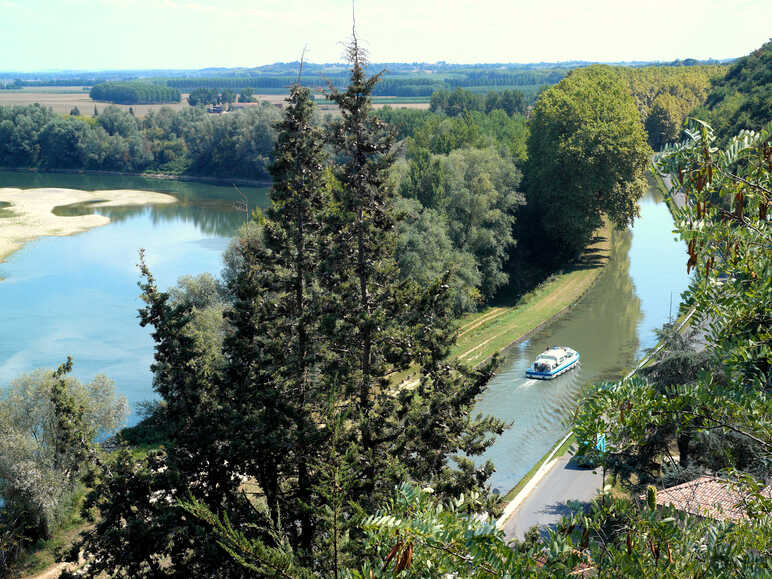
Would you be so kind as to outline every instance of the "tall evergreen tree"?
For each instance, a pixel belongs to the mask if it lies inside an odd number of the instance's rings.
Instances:
[[[215,370],[186,329],[191,319],[190,303],[173,304],[168,293],[159,289],[140,251],[141,290],[146,306],[140,310],[140,324],[153,327],[152,337],[155,341],[154,386],[165,402],[163,417],[171,439],[165,450],[153,452],[138,462],[125,452],[116,456],[100,477],[89,481],[92,491],[85,502],[84,513],[92,517],[90,509],[96,507],[100,515],[95,532],[86,531],[70,552],[71,560],[77,560],[82,549],[89,558],[89,564],[83,572],[84,576],[96,577],[103,573],[113,576],[191,576],[203,577],[240,576],[244,573],[209,537],[212,529],[185,515],[174,503],[180,497],[191,497],[202,502],[215,512],[226,511],[237,521],[241,521],[247,506],[239,490],[240,475],[228,462],[228,448],[234,438],[223,407],[223,390]]]
[[[226,382],[235,390],[235,421],[251,421],[245,433],[240,433],[236,463],[248,465],[247,472],[254,473],[265,493],[274,525],[285,519],[287,531],[306,552],[310,552],[315,531],[311,510],[313,502],[313,465],[324,432],[317,427],[319,400],[326,397],[320,389],[318,374],[320,343],[317,337],[320,311],[318,273],[321,215],[328,191],[322,131],[313,123],[313,108],[309,89],[296,85],[291,90],[284,119],[278,126],[279,136],[274,152],[272,202],[261,227],[254,238],[246,231],[240,242],[241,268],[231,287],[235,305],[227,315],[235,330],[225,345],[228,366]]]
[[[400,281],[395,256],[397,219],[387,175],[392,163],[392,135],[372,111],[371,94],[381,75],[366,77],[364,54],[354,33],[348,51],[352,75],[345,93],[331,88],[330,97],[340,108],[341,120],[333,125],[330,138],[338,159],[332,209],[326,220],[330,241],[325,250],[321,282],[326,291],[328,318],[325,328],[330,340],[331,363],[324,373],[344,386],[357,462],[353,469],[357,474],[351,498],[370,508],[399,482],[410,477],[427,482],[443,474],[457,483],[465,479],[467,487],[481,485],[489,473],[488,466],[477,470],[470,462],[462,461],[466,478],[451,475],[446,461],[458,451],[478,455],[490,441],[484,434],[503,428],[496,420],[469,421],[468,414],[491,375],[492,364],[475,373],[443,361],[455,337],[446,278],[421,290],[408,281]],[[424,370],[417,388],[391,383],[388,375],[416,363]]]
[[[206,576],[230,567],[212,552],[212,513],[229,512],[229,523],[282,558],[289,547],[305,566],[333,575],[347,555],[341,550],[356,522],[357,504],[373,508],[403,479],[433,483],[441,494],[482,487],[493,467],[476,465],[467,457],[481,453],[503,427],[497,419],[470,419],[469,412],[490,378],[494,362],[475,372],[445,361],[455,335],[449,273],[422,288],[400,278],[395,257],[397,220],[387,176],[391,163],[391,136],[372,114],[370,96],[379,77],[365,78],[362,54],[355,38],[351,48],[352,77],[346,92],[331,94],[343,113],[329,135],[338,158],[332,173],[326,171],[322,135],[312,122],[312,106],[307,89],[293,87],[275,152],[271,209],[249,224],[234,251],[227,284],[231,303],[227,310],[222,366],[209,364],[185,329],[190,321],[189,304],[172,305],[167,293],[159,291],[148,269],[142,264],[144,299],[141,322],[156,329],[156,388],[166,401],[174,435],[166,459],[151,458],[140,470],[124,461],[116,471],[136,481],[137,495],[115,510],[104,499],[99,507],[118,531],[105,537],[95,555],[101,571],[156,569],[159,559],[171,560],[170,573]],[[262,522],[252,509],[251,521],[266,525],[244,525],[247,505],[239,488],[244,479],[257,481],[270,519]],[[421,368],[421,378],[415,384],[398,384],[389,377],[413,365]],[[187,510],[207,527],[203,530],[172,503],[190,492],[194,508]],[[102,495],[126,498],[125,488],[108,476]],[[162,492],[169,502],[151,498]],[[451,457],[462,467],[452,469]]]

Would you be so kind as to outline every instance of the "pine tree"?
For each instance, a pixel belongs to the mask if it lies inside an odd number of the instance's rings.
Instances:
[[[352,68],[348,89],[341,93],[332,88],[329,96],[340,108],[342,119],[332,127],[330,139],[339,160],[332,209],[326,220],[330,238],[325,254],[321,283],[325,290],[330,321],[326,327],[333,357],[324,374],[345,386],[357,464],[352,469],[359,473],[351,498],[367,509],[375,505],[400,481],[409,478],[428,482],[441,475],[445,486],[467,488],[481,486],[492,470],[489,464],[477,470],[469,460],[460,460],[464,472],[452,474],[446,461],[455,453],[480,454],[492,441],[485,433],[502,431],[502,424],[495,419],[469,420],[468,413],[492,374],[491,364],[476,373],[444,361],[455,336],[446,277],[422,290],[409,282],[400,280],[395,258],[396,220],[392,192],[387,181],[392,161],[392,134],[372,113],[371,94],[381,75],[366,78],[364,56],[355,34],[347,52]],[[408,367],[416,362],[424,371],[416,389],[390,383],[389,374]]]
[[[274,184],[266,228],[266,246],[273,254],[275,267],[271,273],[278,284],[278,314],[266,329],[276,338],[272,342],[276,347],[272,353],[273,365],[267,368],[276,378],[284,380],[286,396],[295,400],[293,454],[297,479],[297,500],[301,505],[301,546],[310,552],[314,531],[313,518],[310,513],[313,482],[311,466],[320,443],[317,425],[320,401],[323,397],[318,378],[320,345],[317,339],[320,313],[318,274],[319,253],[321,244],[322,211],[327,202],[329,189],[325,172],[324,136],[313,120],[313,106],[309,90],[297,84],[292,88],[285,117],[278,127],[279,136],[275,151],[275,160],[271,168]]]
[[[253,472],[266,495],[273,523],[278,526],[281,516],[294,543],[309,554],[312,548],[316,525],[311,511],[315,502],[313,464],[320,449],[323,431],[318,428],[319,400],[325,397],[319,379],[320,342],[317,338],[320,315],[318,269],[322,210],[328,196],[323,136],[313,121],[313,106],[308,89],[295,84],[291,90],[284,118],[278,126],[279,132],[271,172],[274,178],[270,207],[261,227],[253,239],[247,230],[240,243],[241,267],[231,289],[235,299],[233,309],[227,314],[235,333],[225,342],[226,356],[229,361],[227,383],[238,389],[233,399],[239,401],[233,421],[248,420],[248,444],[243,439],[239,446],[246,454],[235,458],[234,463],[247,465],[247,472]]]

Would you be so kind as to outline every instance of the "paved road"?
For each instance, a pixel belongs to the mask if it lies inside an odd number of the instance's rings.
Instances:
[[[528,529],[535,525],[542,528],[554,526],[561,518],[570,512],[567,501],[577,501],[588,504],[601,488],[602,476],[600,469],[594,475],[592,469],[580,469],[571,462],[572,455],[568,453],[556,460],[558,461],[520,506],[504,524],[503,529],[507,538],[521,540]]]

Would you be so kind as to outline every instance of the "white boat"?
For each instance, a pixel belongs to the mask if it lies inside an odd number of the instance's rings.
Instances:
[[[576,367],[579,363],[580,357],[579,353],[571,348],[562,346],[552,346],[539,355],[532,365],[526,371],[526,376],[529,378],[548,380],[552,379]]]

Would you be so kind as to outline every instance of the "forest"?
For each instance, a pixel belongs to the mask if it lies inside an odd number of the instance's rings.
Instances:
[[[738,59],[724,76],[714,82],[704,103],[694,112],[695,116],[710,122],[722,143],[726,142],[741,130],[746,129],[760,130],[772,115],[772,40],[749,55]]]
[[[155,340],[154,387],[161,400],[146,408],[146,421],[118,436],[127,446],[109,453],[95,441],[119,422],[126,410],[107,377],[83,385],[72,378],[69,358],[56,371],[21,376],[0,399],[0,491],[5,504],[0,521],[0,554],[18,556],[25,542],[46,538],[85,492],[81,514],[92,523],[68,554],[89,561],[80,576],[221,577],[563,576],[586,572],[604,576],[720,577],[772,575],[772,498],[765,489],[772,449],[770,386],[772,284],[768,224],[772,123],[760,116],[724,145],[707,122],[682,120],[711,91],[725,86],[714,71],[682,67],[683,75],[651,69],[636,77],[625,69],[599,65],[576,69],[542,93],[529,110],[516,89],[484,97],[458,89],[437,94],[429,111],[372,107],[379,76],[369,76],[355,36],[348,48],[349,74],[345,85],[328,89],[341,114],[321,119],[306,86],[293,85],[285,109],[264,105],[215,117],[198,108],[151,113],[142,120],[109,106],[93,119],[57,116],[39,106],[0,109],[0,163],[50,167],[144,159],[145,165],[206,174],[271,176],[271,205],[253,216],[225,253],[222,275],[188,277],[169,290],[161,289],[143,253],[139,256],[142,324]],[[500,362],[497,357],[474,369],[448,359],[459,313],[489,302],[525,268],[525,285],[579,256],[604,217],[621,230],[633,223],[655,143],[662,146],[656,166],[686,193],[687,204],[675,212],[676,228],[689,249],[687,268],[698,272],[684,298],[706,329],[707,350],[697,353],[670,325],[661,332],[668,347],[640,377],[592,386],[577,408],[573,427],[581,441],[606,436],[608,448],[595,458],[616,484],[604,489],[588,511],[575,510],[545,537],[531,532],[523,543],[507,544],[494,523],[501,507],[487,487],[493,463],[474,463],[507,424],[471,411]],[[707,469],[720,473],[745,496],[741,518],[728,522],[692,517],[658,505],[655,484],[689,481]],[[680,144],[661,143],[663,131],[646,130],[657,100],[679,121],[674,130]],[[409,367],[419,376],[410,389],[390,379]],[[757,66],[756,56],[743,62],[734,79]]]
[[[96,101],[104,101],[119,104],[130,104],[175,103],[180,101],[181,96],[179,91],[175,88],[146,82],[105,82],[93,86],[90,91],[90,97]]]

